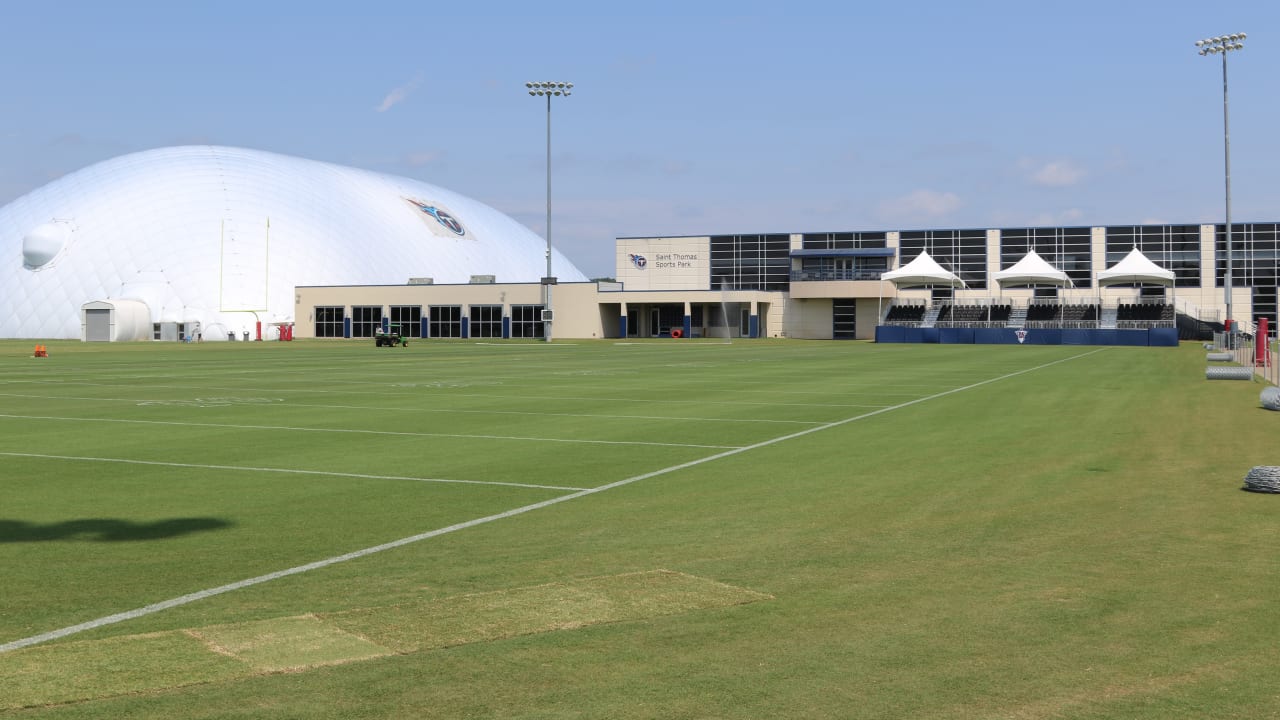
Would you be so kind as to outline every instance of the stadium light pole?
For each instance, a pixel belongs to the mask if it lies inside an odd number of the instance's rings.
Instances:
[[[526,82],[526,88],[531,96],[545,96],[547,109],[546,162],[546,188],[547,192],[546,209],[546,273],[541,282],[544,289],[544,311],[543,316],[545,342],[552,342],[552,326],[554,319],[552,308],[552,286],[557,282],[552,273],[551,199],[551,100],[553,96],[569,96],[573,87],[572,82],[545,81],[543,82]]]
[[[1231,51],[1243,50],[1243,40],[1247,39],[1245,32],[1199,40],[1195,44],[1201,56],[1222,55],[1223,92],[1225,189],[1225,224],[1227,259],[1224,281],[1224,295],[1226,310],[1226,319],[1232,326],[1231,332],[1234,333],[1233,308],[1232,300],[1234,255],[1231,219],[1231,193],[1227,66],[1227,54]]]

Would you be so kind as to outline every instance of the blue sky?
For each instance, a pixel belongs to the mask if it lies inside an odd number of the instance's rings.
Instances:
[[[545,221],[545,103],[526,94],[525,80],[572,80],[575,94],[553,101],[553,242],[590,276],[612,275],[616,236],[1221,221],[1224,212],[1221,60],[1197,55],[1194,40],[1244,30],[1247,48],[1229,56],[1233,215],[1237,221],[1280,221],[1280,3],[1270,2],[867,2],[702,2],[590,3],[274,2],[74,2],[4,3],[5,40],[0,46],[0,205],[75,169],[128,152],[176,144],[207,143],[249,147],[419,178],[485,201],[542,234]]]

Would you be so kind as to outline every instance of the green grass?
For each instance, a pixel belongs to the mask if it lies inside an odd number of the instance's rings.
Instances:
[[[1275,717],[1276,691],[1268,678],[1280,637],[1271,609],[1280,583],[1275,547],[1279,497],[1241,492],[1249,467],[1277,464],[1277,415],[1259,408],[1257,383],[1204,381],[1204,349],[882,345],[791,341],[500,344],[418,341],[403,349],[344,342],[89,345],[49,341],[50,359],[29,358],[32,343],[0,341],[0,644],[627,480],[637,481],[0,655],[0,717],[75,717],[934,718]]]

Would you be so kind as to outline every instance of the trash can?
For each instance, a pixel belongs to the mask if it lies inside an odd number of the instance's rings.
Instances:
[[[228,332],[228,341],[235,341],[235,333],[233,332]]]
[[[250,335],[249,331],[245,330],[247,331],[243,331],[243,339],[245,342],[249,341],[249,337]]]

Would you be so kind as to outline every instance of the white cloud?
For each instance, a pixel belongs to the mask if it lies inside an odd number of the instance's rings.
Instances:
[[[1086,174],[1084,170],[1069,160],[1058,160],[1031,166],[1030,179],[1037,185],[1048,187],[1065,187],[1072,186],[1080,182]]]
[[[387,94],[379,105],[375,109],[375,111],[381,113],[386,111],[405,100],[409,95],[413,91],[420,85],[423,79],[420,73],[407,83],[393,89]]]
[[[882,201],[878,208],[880,217],[886,221],[918,224],[947,215],[960,208],[963,204],[959,196],[951,192],[939,192],[931,190],[921,189],[900,197]]]

